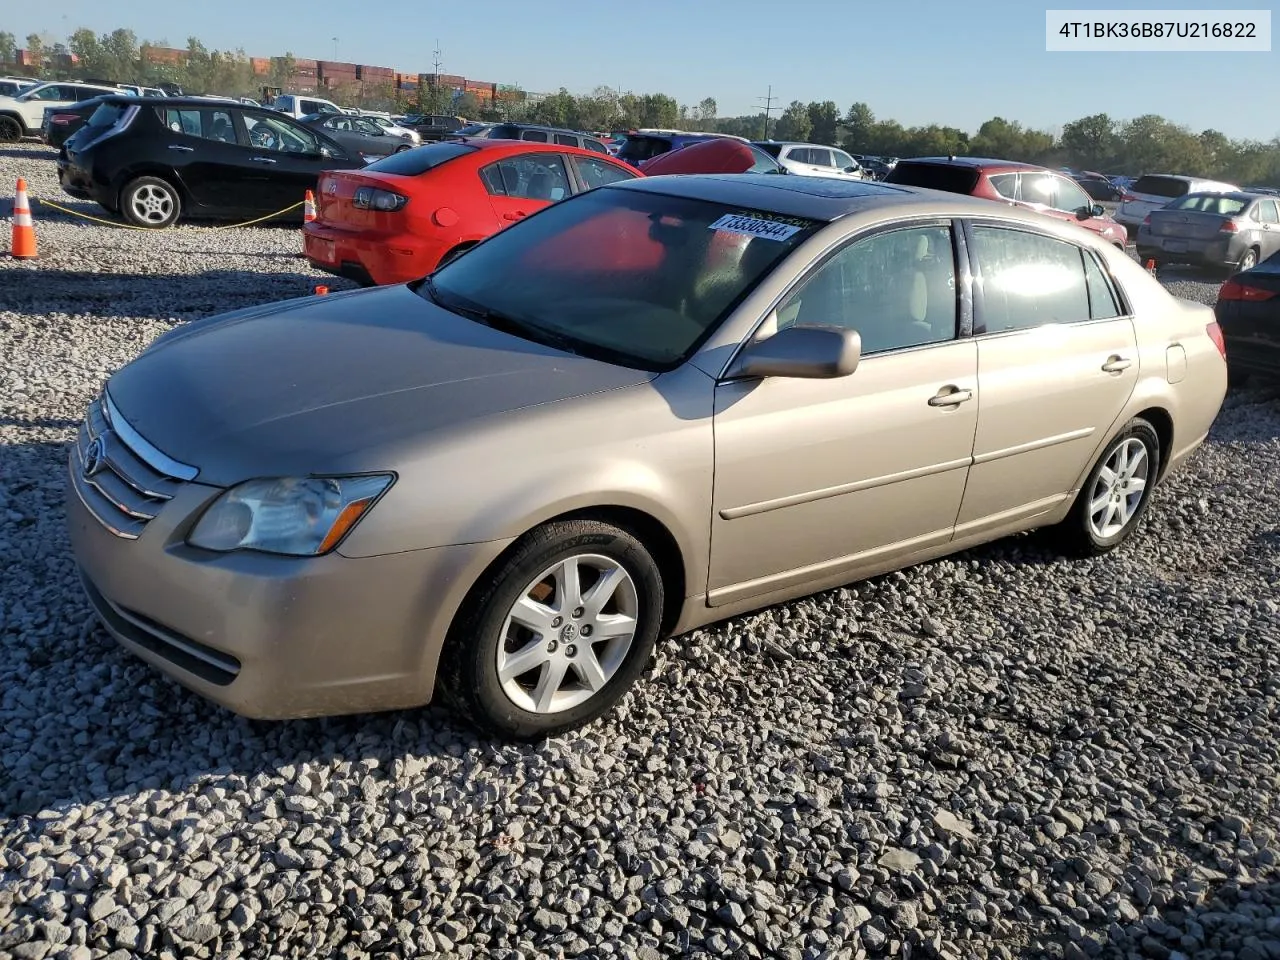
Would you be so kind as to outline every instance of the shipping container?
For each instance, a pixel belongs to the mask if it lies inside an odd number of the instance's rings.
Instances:
[[[256,57],[250,59],[250,64],[254,75],[260,76],[265,75],[270,73],[272,69],[272,63],[270,58],[260,58]]]
[[[315,71],[318,67],[318,61],[309,59],[295,58],[294,63],[295,67],[299,69],[305,69]]]

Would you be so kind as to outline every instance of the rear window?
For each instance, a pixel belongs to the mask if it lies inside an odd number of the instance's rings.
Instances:
[[[441,142],[426,145],[410,150],[390,155],[363,168],[368,171],[406,176],[418,176],[451,160],[477,150],[475,146],[457,142]]]
[[[1241,213],[1251,201],[1215,194],[1189,194],[1167,205],[1166,209],[1205,213],[1227,217],[1232,217]]]
[[[634,165],[665,153],[671,149],[671,142],[664,138],[648,136],[640,136],[630,135],[619,149],[617,156],[623,160]]]
[[[778,144],[767,143],[765,144],[757,144],[758,148],[764,151],[774,158],[778,158],[780,156],[782,145]]]
[[[467,136],[471,137],[484,136],[495,136],[497,135],[488,133],[492,128],[486,124],[472,124],[461,128],[456,131],[458,136]]]
[[[1190,190],[1190,184],[1186,181],[1172,177],[1147,175],[1139,177],[1133,184],[1130,189],[1132,193],[1169,198],[1175,198],[1185,196]]]
[[[123,115],[129,107],[123,104],[104,103],[98,106],[93,112],[87,121],[87,125],[92,128],[106,128],[115,124]]]
[[[959,194],[969,195],[978,183],[979,173],[976,169],[965,166],[937,163],[901,162],[886,176],[884,182],[938,190]]]

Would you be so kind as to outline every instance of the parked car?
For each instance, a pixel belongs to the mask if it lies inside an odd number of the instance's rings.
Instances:
[[[107,94],[63,107],[46,107],[40,130],[41,139],[48,145],[59,148],[86,124],[89,118],[107,96],[115,96],[119,94]]]
[[[1280,251],[1280,212],[1275,198],[1246,192],[1216,193],[1187,194],[1148,214],[1137,233],[1137,253],[1142,262],[1153,259],[1158,263],[1189,263],[1209,267],[1248,271],[1260,261]]]
[[[1104,204],[1108,203],[1117,204],[1121,202],[1124,194],[1123,190],[1105,178],[1097,177],[1078,177],[1075,182],[1094,200]]]
[[[388,133],[406,140],[416,146],[422,142],[421,135],[412,129],[399,124],[389,117],[373,114],[366,116]]]
[[[1175,298],[1131,259],[1087,232],[1016,207],[892,186],[809,178],[741,175],[632,178],[585,192],[497,233],[416,283],[262,305],[176,326],[108,379],[69,452],[66,505],[69,539],[90,600],[108,631],[129,650],[200,694],[248,716],[280,718],[415,707],[438,696],[500,737],[538,738],[577,727],[608,711],[643,672],[657,638],[1038,527],[1050,527],[1070,553],[1104,554],[1135,533],[1158,485],[1201,445],[1223,402],[1228,373],[1212,309]],[[475,142],[443,144],[439,153],[485,150]],[[428,146],[382,163],[431,156]]]
[[[618,158],[640,169],[644,169],[645,165],[654,158],[671,151],[681,149],[691,144],[703,142],[709,139],[725,137],[743,142],[749,142],[744,138],[705,132],[666,131],[642,129],[628,135],[616,154]]]
[[[0,96],[8,97],[12,97],[36,85],[37,81],[22,78],[0,77]]]
[[[122,94],[114,87],[67,81],[41,83],[26,89],[12,97],[0,96],[0,142],[14,142],[26,137],[39,137],[45,108],[68,106],[109,93]]]
[[[652,176],[728,173],[789,174],[789,170],[773,157],[755,144],[728,138],[712,138],[654,157],[646,166],[645,175]]]
[[[92,200],[138,227],[165,228],[183,218],[246,219],[279,211],[302,200],[307,189],[314,188],[321,172],[362,162],[328,137],[272,109],[183,98],[154,100],[123,96],[106,97],[84,127],[65,144],[58,160],[59,183],[70,196]],[[302,220],[301,209],[283,215],[286,221]]]
[[[368,162],[395,153],[413,149],[413,144],[402,138],[393,135],[368,118],[343,114],[315,114],[302,118],[299,122],[322,133],[342,146],[349,154],[361,157],[362,162]]]
[[[411,115],[404,118],[403,125],[418,133],[423,143],[438,141],[446,137],[456,135],[457,131],[467,125],[464,119],[457,116],[433,114]]]
[[[892,170],[894,165],[878,157],[866,157],[856,158],[869,179],[884,180]]]
[[[1065,175],[1035,165],[994,159],[963,157],[929,157],[897,161],[884,183],[908,185],[964,194],[1026,208],[1056,219],[1072,222],[1100,236],[1120,249],[1124,250],[1126,238],[1124,230],[1072,180]]]
[[[469,138],[519,140],[540,143],[548,143],[564,146],[571,146],[601,154],[608,154],[608,150],[602,142],[593,136],[566,129],[534,124],[514,123],[470,124],[450,136]]]
[[[492,139],[470,139],[426,144],[409,152],[375,162],[364,169],[328,172],[319,178],[316,220],[304,226],[304,250],[314,267],[367,284],[401,283],[427,275],[440,263],[494,233],[550,204],[606,183],[638,176],[639,172],[610,157],[567,146]]]
[[[1176,175],[1149,175],[1141,176],[1127,187],[1122,187],[1125,192],[1114,218],[1134,237],[1147,214],[1166,205],[1171,201],[1192,193],[1230,193],[1239,191],[1239,187],[1231,184],[1200,178]]]
[[[1220,288],[1215,308],[1215,314],[1226,343],[1229,370],[1235,383],[1257,378],[1280,382],[1280,253],[1274,253],[1259,263],[1230,277]]]
[[[344,113],[343,109],[333,102],[318,97],[295,94],[281,94],[276,97],[271,105],[273,109],[296,119],[316,114],[340,114]]]
[[[860,163],[844,151],[824,145],[792,142],[771,141],[754,141],[754,145],[776,159],[790,173],[803,176],[815,176],[845,179],[864,179],[865,175]]]

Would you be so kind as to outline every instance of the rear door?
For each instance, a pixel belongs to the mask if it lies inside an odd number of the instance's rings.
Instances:
[[[1254,213],[1261,228],[1261,237],[1260,244],[1261,250],[1259,259],[1263,260],[1280,251],[1280,210],[1275,200],[1265,199],[1257,202]]]
[[[566,198],[574,192],[564,155],[552,152],[531,152],[504,158],[481,168],[480,175],[488,193],[491,205],[500,228],[507,226],[553,203]]]
[[[1120,297],[1092,252],[1023,226],[976,221],[966,224],[966,239],[974,270],[974,326],[981,397],[974,456],[957,525],[957,538],[1051,511],[1073,493],[1074,484],[1111,433],[1136,384],[1139,373],[1135,330]]]
[[[246,208],[245,197],[251,190],[250,171],[244,162],[245,149],[239,142],[232,110],[221,106],[203,108],[187,107],[165,107],[158,104],[151,106],[159,116],[165,129],[165,155],[190,197],[200,206],[221,211],[226,211]]]

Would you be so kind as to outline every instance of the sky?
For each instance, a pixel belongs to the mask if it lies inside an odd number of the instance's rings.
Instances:
[[[219,0],[215,4],[168,0],[62,0],[57,4],[15,4],[0,16],[0,27],[23,39],[33,31],[61,38],[83,25],[99,33],[126,26],[143,39],[181,47],[192,34],[214,49],[244,48],[249,56],[293,55],[317,59],[336,59],[430,73],[438,42],[442,71],[480,81],[517,84],[529,91],[586,93],[600,84],[636,93],[664,92],[689,105],[714,96],[722,117],[757,112],[771,88],[776,107],[793,101],[834,100],[844,112],[855,100],[868,102],[878,119],[895,119],[907,126],[937,122],[972,131],[994,115],[1053,133],[1074,119],[1103,111],[1118,120],[1153,112],[1196,131],[1214,128],[1232,137],[1268,140],[1280,133],[1268,96],[1280,80],[1279,53],[1050,53],[1045,51],[1045,9],[1072,5],[1021,0],[737,0],[649,0],[638,4],[609,0],[491,0],[444,3],[433,0],[382,0],[359,6],[337,0]],[[1185,4],[1129,2],[1122,9],[1185,9]],[[1203,7],[1264,7],[1260,3],[1215,4],[1201,0]]]

